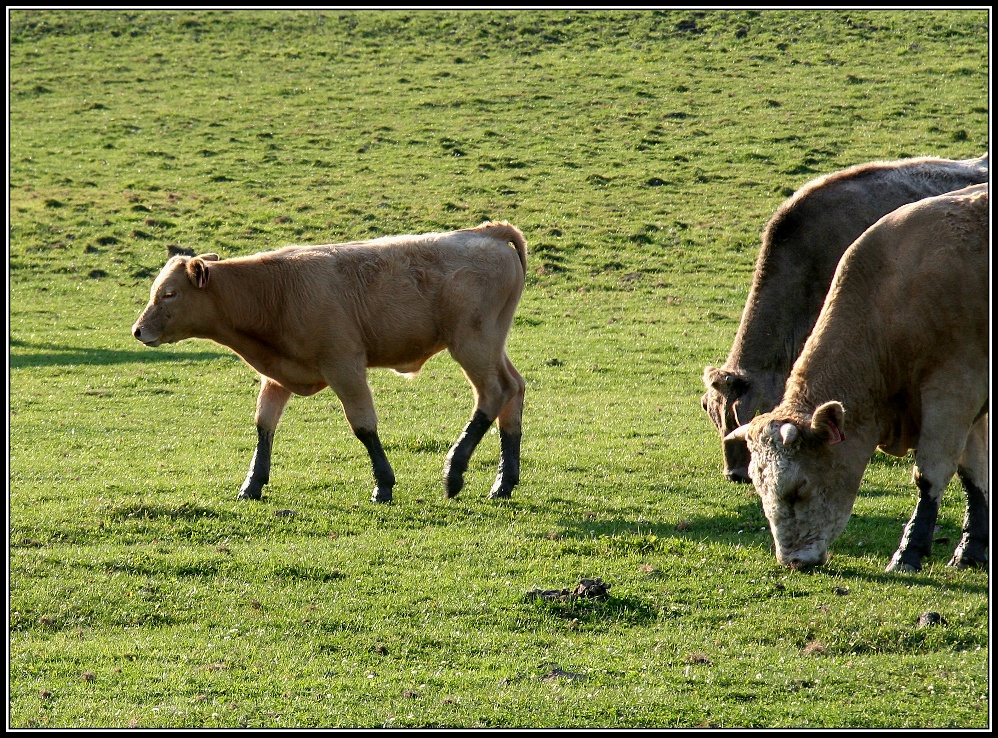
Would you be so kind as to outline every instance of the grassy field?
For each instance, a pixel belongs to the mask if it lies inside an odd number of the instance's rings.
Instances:
[[[814,176],[864,161],[920,155],[977,157],[988,144],[988,11],[41,11],[9,10],[9,705],[9,727],[783,727],[982,728],[990,725],[988,574],[945,568],[962,523],[963,495],[954,483],[944,497],[934,558],[917,576],[883,573],[916,500],[908,460],[874,456],[850,523],[821,570],[799,574],[777,566],[760,504],[750,488],[723,480],[718,438],[699,404],[703,366],[724,362],[744,306],[762,226],[784,198]],[[383,440],[399,481],[392,506],[370,505],[370,465],[331,392],[292,400],[276,437],[272,481],[259,503],[235,500],[256,441],[252,418],[259,378],[227,349],[199,340],[148,350],[129,335],[171,244],[232,256],[279,247],[474,226],[486,219],[506,219],[523,229],[530,248],[528,283],[509,342],[509,355],[527,381],[522,482],[508,503],[487,500],[500,445],[490,433],[476,452],[460,497],[443,499],[442,461],[473,410],[470,388],[449,356],[434,358],[412,382],[383,370],[370,373]],[[585,576],[611,584],[608,600],[551,601],[529,591],[572,588]],[[940,613],[942,624],[919,627],[925,612]]]

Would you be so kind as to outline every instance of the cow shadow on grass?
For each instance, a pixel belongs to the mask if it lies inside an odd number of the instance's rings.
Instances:
[[[10,352],[9,369],[87,365],[93,366],[127,364],[132,363],[216,361],[221,358],[236,359],[230,351],[177,351],[161,348],[154,350],[137,346],[136,350],[119,350],[81,347],[65,344],[35,343],[14,339],[9,342]]]
[[[546,501],[545,508],[556,507],[561,513],[557,529],[538,536],[558,539],[577,554],[597,556],[637,554],[689,556],[695,552],[704,553],[703,544],[731,548],[756,549],[758,554],[775,562],[772,537],[758,498],[745,495],[744,502],[732,504],[731,498],[718,514],[681,516],[662,522],[648,521],[646,506],[635,504],[633,517],[620,509],[609,515],[588,510],[574,500],[557,496]],[[934,536],[933,550],[922,572],[905,574],[869,571],[869,564],[859,560],[876,561],[886,567],[899,543],[908,514],[897,516],[865,513],[852,515],[843,533],[830,547],[831,558],[826,565],[798,574],[832,576],[888,584],[902,580],[909,584],[936,587],[954,587],[954,582],[939,578],[940,569],[944,569],[961,537],[961,521],[940,521]],[[895,496],[898,492],[864,485],[859,497]],[[682,498],[696,494],[697,488],[678,488],[672,486],[661,492]],[[964,582],[960,587],[969,593],[987,593],[987,583]],[[739,494],[744,487],[732,485],[732,498]],[[916,500],[912,494],[912,510]]]
[[[159,504],[143,502],[120,505],[110,515],[111,519],[121,522],[132,520],[164,520],[172,522],[179,521],[195,521],[207,519],[219,519],[236,517],[231,513],[203,505],[185,502],[175,505]]]

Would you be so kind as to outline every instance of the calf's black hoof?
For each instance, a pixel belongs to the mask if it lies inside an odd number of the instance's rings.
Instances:
[[[252,486],[244,486],[240,491],[236,499],[245,500],[260,500],[262,497],[262,487]]]
[[[462,489],[464,484],[463,476],[454,474],[446,477],[444,482],[445,490],[445,496],[449,499],[457,496]]]
[[[489,499],[508,499],[512,497],[513,484],[504,483],[501,479],[497,479],[493,485],[489,495]]]

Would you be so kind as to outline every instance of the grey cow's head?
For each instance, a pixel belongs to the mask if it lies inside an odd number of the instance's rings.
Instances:
[[[196,327],[207,318],[209,304],[204,295],[204,291],[209,282],[209,270],[207,262],[219,260],[217,254],[206,254],[198,257],[175,256],[170,258],[153,283],[148,304],[132,328],[133,337],[145,344],[154,347],[164,343],[171,343],[195,336],[199,333]]]
[[[780,417],[774,412],[762,414],[730,435],[746,441],[751,454],[749,473],[758,493],[774,539],[776,559],[781,564],[798,570],[825,564],[829,546],[842,532],[850,516],[868,458],[853,451],[844,434],[844,410],[841,404],[833,401],[820,405],[811,416]]]
[[[725,477],[731,481],[746,483],[751,481],[749,474],[750,453],[744,439],[729,437],[735,429],[748,423],[758,414],[773,409],[782,398],[783,384],[776,376],[751,375],[747,373],[708,366],[703,373],[703,380],[706,390],[701,399],[701,404],[723,440],[722,445]]]

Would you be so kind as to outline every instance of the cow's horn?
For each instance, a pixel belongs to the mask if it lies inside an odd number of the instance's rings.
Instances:
[[[780,435],[784,445],[789,445],[797,439],[799,432],[797,427],[793,423],[785,422],[780,427]]]
[[[745,424],[738,427],[725,436],[723,440],[726,441],[745,441],[747,437],[748,424]]]

